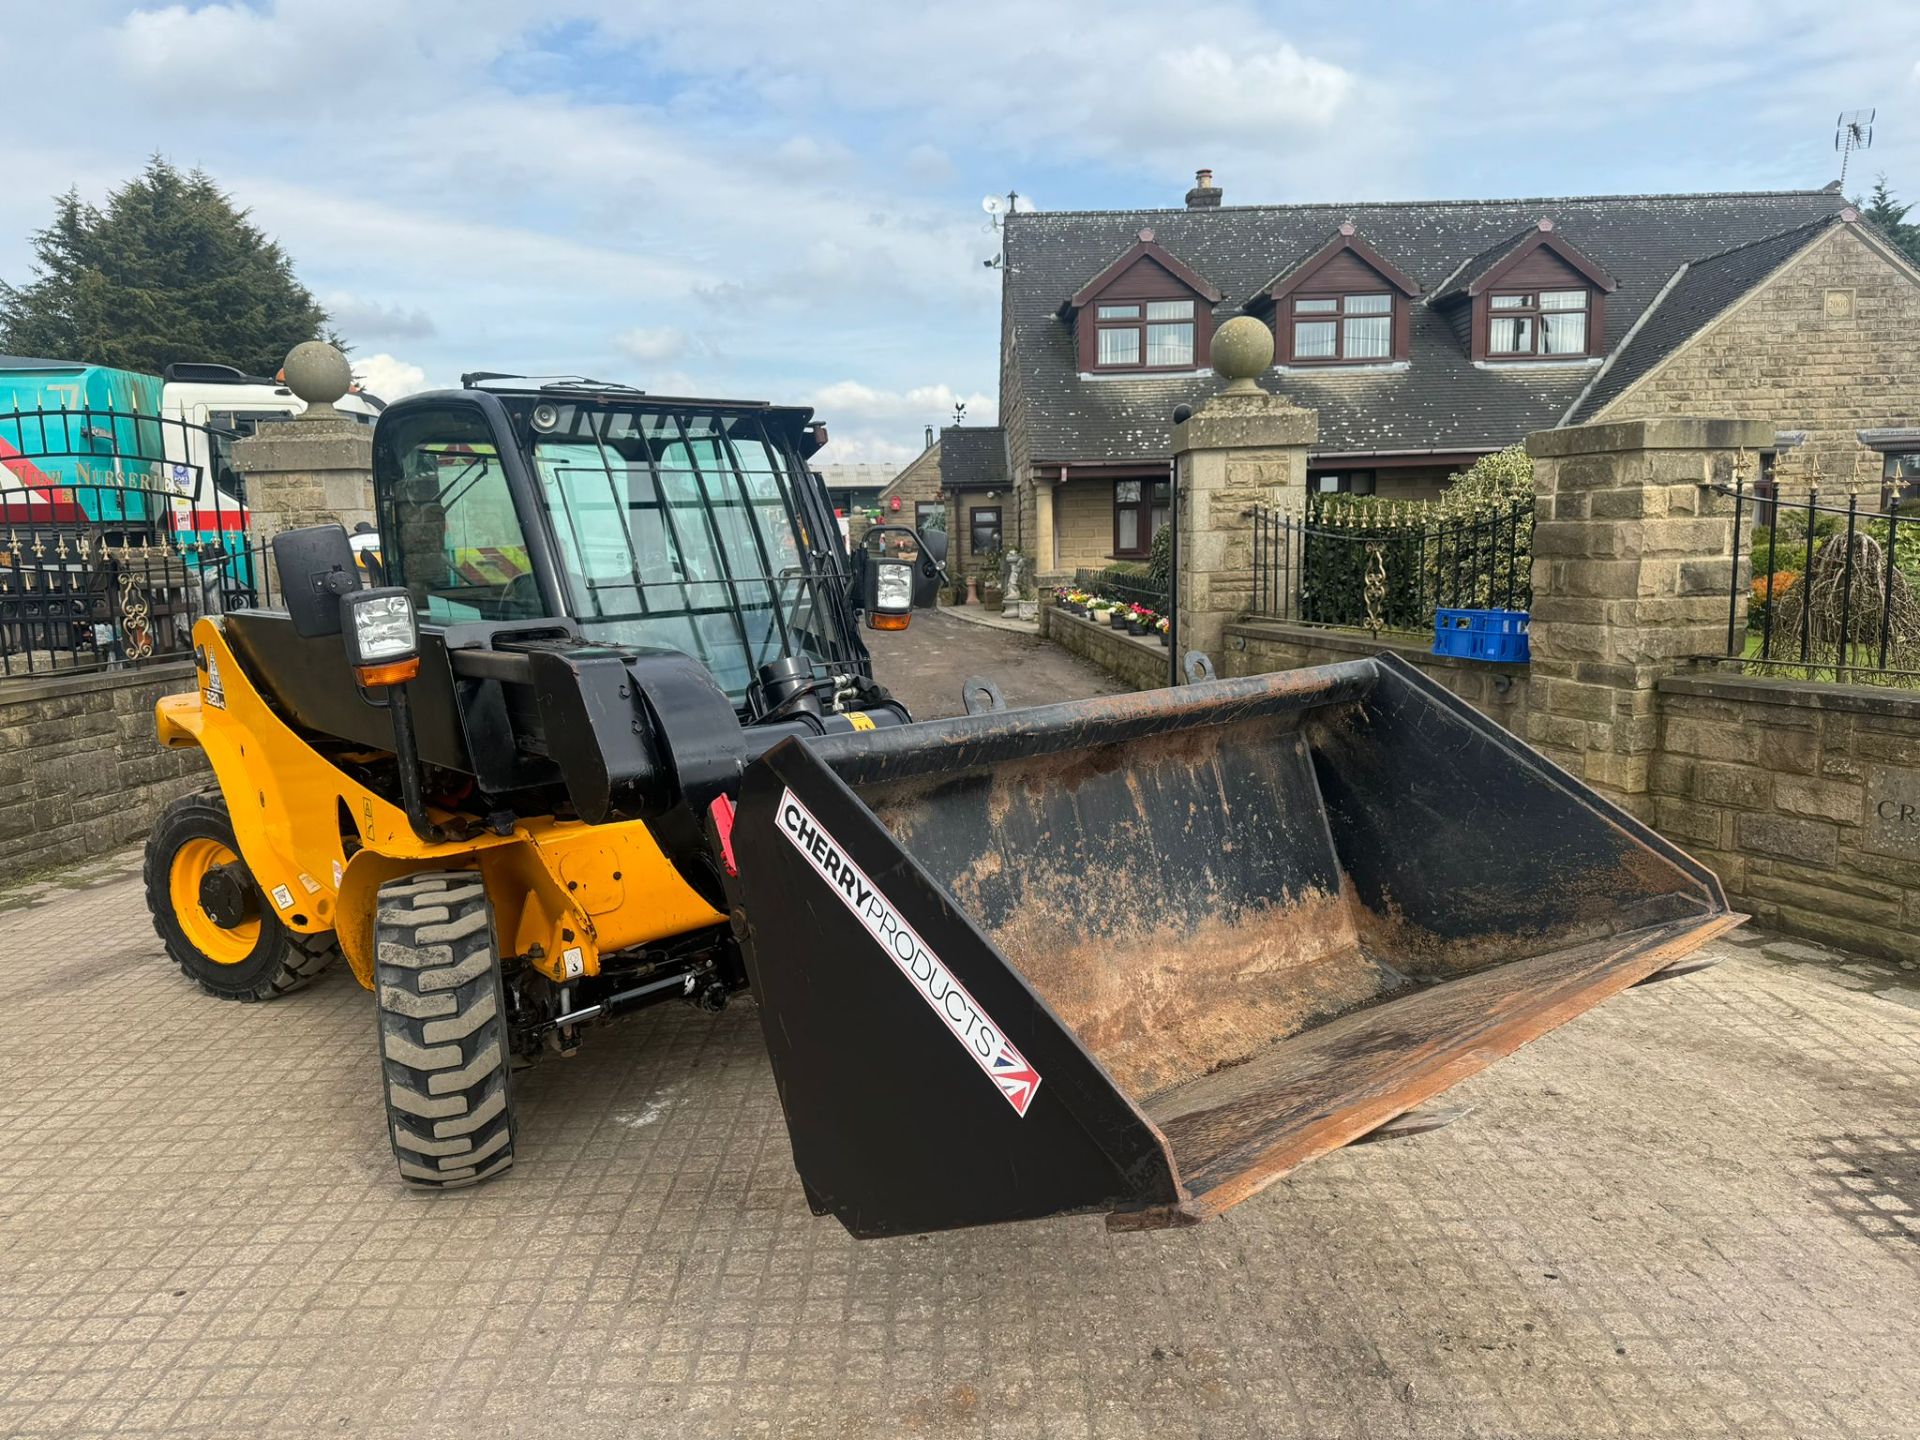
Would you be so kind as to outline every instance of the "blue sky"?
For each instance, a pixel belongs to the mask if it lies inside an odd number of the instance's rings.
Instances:
[[[8,6],[9,67],[7,188],[0,198],[0,277],[25,279],[28,236],[69,184],[96,201],[154,151],[210,171],[290,250],[303,280],[328,304],[368,380],[391,393],[453,382],[464,368],[590,373],[664,390],[813,402],[836,437],[822,461],[905,461],[959,398],[989,421],[997,386],[998,294],[982,197],[1016,188],[1043,209],[1178,204],[1196,166],[1212,165],[1230,203],[1820,187],[1838,174],[1831,129],[1837,110],[1878,106],[1877,144],[1850,172],[1850,192],[1884,168],[1896,190],[1920,198],[1920,5],[1879,0],[1560,0],[1556,3],[1139,4],[1129,0],[972,0],[966,5],[750,4],[721,0],[405,0],[356,7],[310,0],[154,5],[65,0],[57,6]]]

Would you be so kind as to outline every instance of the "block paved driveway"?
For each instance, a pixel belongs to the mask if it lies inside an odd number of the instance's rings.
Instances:
[[[310,990],[268,1006],[229,1005],[198,994],[161,957],[127,856],[51,884],[10,887],[0,909],[0,1435],[1128,1437],[1912,1436],[1920,1398],[1920,975],[1763,937],[1715,947],[1727,962],[1704,974],[1628,992],[1451,1092],[1473,1111],[1443,1132],[1343,1151],[1308,1166],[1214,1224],[1179,1233],[1109,1235],[1095,1216],[858,1245],[805,1208],[750,1003],[716,1016],[659,1008],[520,1078],[521,1163],[503,1182],[441,1196],[401,1189],[381,1129],[370,1000],[341,965]]]

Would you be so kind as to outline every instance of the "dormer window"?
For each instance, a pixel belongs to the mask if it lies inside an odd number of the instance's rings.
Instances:
[[[1313,252],[1291,263],[1244,303],[1249,314],[1271,314],[1276,338],[1276,353],[1282,365],[1320,366],[1398,363],[1409,359],[1412,300],[1420,293],[1416,282],[1361,237],[1349,221]]]
[[[1583,288],[1524,292],[1495,292],[1489,297],[1489,357],[1554,356],[1585,356],[1588,352],[1589,291]]]
[[[1390,293],[1292,297],[1293,312],[1291,361],[1299,362],[1326,362],[1384,360],[1392,358],[1394,296]]]
[[[1151,369],[1192,368],[1195,352],[1195,305],[1191,299],[1175,300],[1150,300],[1133,303],[1100,304],[1096,308],[1097,343],[1096,366],[1100,369],[1143,368]]]
[[[1142,229],[1135,244],[1079,290],[1058,313],[1074,327],[1080,368],[1083,372],[1190,372],[1203,360],[1213,329],[1213,304],[1221,300],[1220,292],[1154,241],[1151,229]]]
[[[1604,297],[1617,287],[1612,277],[1556,230],[1552,220],[1544,217],[1528,230],[1502,241],[1463,263],[1427,302],[1434,311],[1447,317],[1477,363],[1590,358],[1604,352]]]

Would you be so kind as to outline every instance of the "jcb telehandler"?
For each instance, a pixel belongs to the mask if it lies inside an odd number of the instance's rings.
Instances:
[[[263,1001],[299,987],[341,950],[375,1000],[388,1128],[403,1177],[444,1188],[498,1175],[514,1158],[514,1071],[621,1011],[671,997],[711,1008],[753,991],[808,1201],[864,1237],[1102,1209],[1121,1227],[1183,1224],[1222,1212],[1305,1160],[1363,1136],[1521,1044],[1657,971],[1735,921],[1712,874],[1394,658],[917,724],[876,680],[857,626],[901,628],[938,583],[945,537],[882,526],[849,553],[806,458],[823,438],[808,409],[651,397],[615,385],[489,380],[392,404],[374,432],[384,586],[368,589],[337,527],[276,537],[284,604],[200,621],[197,691],[159,703],[162,742],[204,750],[218,788],[172,806],[151,835],[145,873],[156,926],[173,960],[213,995]]]

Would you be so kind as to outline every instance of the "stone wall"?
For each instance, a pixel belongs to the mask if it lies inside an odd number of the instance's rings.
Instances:
[[[1548,757],[1642,819],[1648,818],[1648,777],[1656,742],[1656,682],[1691,658],[1724,653],[1733,568],[1733,501],[1710,488],[1729,479],[1739,450],[1761,449],[1772,441],[1773,426],[1761,422],[1665,417],[1546,430],[1529,436],[1536,495],[1531,612],[1532,684],[1523,738]]]
[[[1114,482],[1110,480],[1070,480],[1054,485],[1054,525],[1058,559],[1055,570],[1069,574],[1078,568],[1103,568],[1113,563],[1114,512],[1113,508]]]
[[[1763,420],[1776,429],[1808,431],[1808,446],[1790,462],[1799,467],[1805,454],[1819,454],[1823,474],[1840,486],[1858,477],[1876,495],[1881,459],[1857,444],[1857,429],[1911,425],[1920,419],[1920,365],[1915,364],[1915,337],[1920,334],[1920,281],[1909,266],[1890,257],[1859,225],[1840,224],[1798,255],[1778,275],[1599,413],[1602,421],[1674,413]]]
[[[1406,637],[1384,635],[1377,640],[1367,634],[1265,620],[1248,620],[1226,626],[1219,675],[1240,678],[1391,653],[1402,658],[1504,728],[1520,731],[1528,699],[1529,667],[1525,664],[1492,664],[1430,653],[1430,648]]]
[[[942,492],[942,479],[940,467],[940,446],[937,440],[911,462],[879,493],[879,508],[890,515],[889,500],[900,498],[902,523],[910,523],[917,503],[935,500]]]
[[[1038,611],[1041,635],[1098,665],[1137,690],[1166,687],[1170,677],[1170,649],[1159,644],[1157,637],[1136,637],[1058,608],[1044,596]]]
[[[1223,625],[1248,613],[1253,599],[1254,532],[1249,520],[1254,506],[1263,504],[1301,510],[1305,503],[1308,449],[1317,437],[1317,412],[1301,409],[1282,397],[1265,393],[1243,380],[1231,380],[1227,388],[1174,428],[1172,446],[1176,461],[1178,608],[1182,651],[1199,650],[1220,662]]]
[[[286,530],[338,521],[351,531],[360,523],[377,525],[372,484],[372,429],[350,418],[339,416],[324,418],[301,418],[262,426],[254,435],[234,442],[233,461],[245,476],[251,523],[255,535],[265,539]]]
[[[164,750],[155,738],[154,705],[161,696],[192,690],[195,676],[190,661],[39,680],[11,680],[0,686],[0,872],[12,877],[94,857],[142,838],[167,801],[211,784],[211,773],[198,750]]]
[[[1767,926],[1878,955],[1909,959],[1920,952],[1920,694],[1787,682],[1737,675],[1682,675],[1660,681],[1660,744],[1653,771],[1655,827],[1717,871],[1734,904]]]

